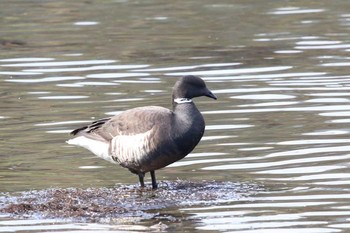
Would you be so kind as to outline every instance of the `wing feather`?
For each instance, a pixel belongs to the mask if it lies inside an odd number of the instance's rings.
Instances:
[[[161,125],[170,125],[171,123],[173,112],[165,108],[154,106],[150,106],[148,107],[142,107],[131,109],[113,117],[101,119],[93,122],[89,125],[82,127],[72,131],[71,134],[83,139],[84,143],[81,143],[79,138],[79,144],[72,139],[68,143],[82,146],[88,149],[98,156],[107,160],[111,161],[111,159],[132,170],[142,170],[141,166],[144,160],[147,160],[151,153],[155,150],[157,145],[156,140],[161,141],[162,139],[158,132]],[[91,147],[89,140],[96,141],[107,143],[108,148],[107,151],[103,148],[103,152]]]

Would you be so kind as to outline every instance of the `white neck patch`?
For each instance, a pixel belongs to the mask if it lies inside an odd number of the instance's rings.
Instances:
[[[189,103],[193,102],[192,99],[184,98],[175,98],[174,101],[175,102],[178,104]]]

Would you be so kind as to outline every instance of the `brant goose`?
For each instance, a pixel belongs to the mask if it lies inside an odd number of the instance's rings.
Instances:
[[[127,110],[113,117],[101,119],[93,122],[89,125],[74,130],[70,133],[76,137],[67,141],[68,144],[77,145],[86,148],[96,155],[110,162],[119,164],[138,176],[141,187],[144,187],[144,179],[145,173],[150,172],[152,181],[152,188],[157,189],[155,170],[165,167],[183,158],[191,152],[199,142],[203,135],[205,127],[205,123],[203,117],[192,100],[195,97],[206,96],[213,99],[217,99],[215,95],[207,88],[205,82],[200,78],[196,76],[186,76],[179,79],[174,86],[172,96],[172,110],[156,106],[139,107]]]

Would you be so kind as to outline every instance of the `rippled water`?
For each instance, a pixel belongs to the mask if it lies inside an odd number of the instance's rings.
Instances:
[[[349,183],[350,147],[350,80],[349,3],[345,1],[224,1],[218,2],[206,1],[164,2],[154,0],[145,2],[131,1],[1,1],[0,11],[3,18],[0,42],[0,96],[1,100],[0,125],[0,191],[5,196],[28,190],[44,190],[52,187],[65,188],[111,187],[137,183],[137,178],[124,169],[96,158],[87,151],[64,144],[71,130],[95,119],[115,114],[132,107],[151,105],[170,107],[171,89],[177,78],[186,74],[200,75],[219,98],[215,103],[205,98],[195,99],[204,116],[207,124],[205,136],[197,148],[186,158],[158,172],[158,179],[166,182],[179,179],[196,181],[215,180],[222,182],[248,183],[262,187],[249,197],[203,205],[187,206],[157,210],[162,214],[174,215],[177,220],[163,222],[169,227],[163,230],[175,231],[274,232],[347,232],[350,227]],[[152,220],[140,220],[133,224],[108,224],[37,218],[22,219],[3,213],[0,217],[0,232],[17,231],[25,232],[48,231],[147,231],[156,229]]]

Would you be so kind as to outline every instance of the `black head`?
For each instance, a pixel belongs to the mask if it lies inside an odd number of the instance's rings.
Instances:
[[[178,80],[174,86],[173,91],[173,98],[184,98],[191,99],[195,97],[206,96],[208,97],[216,100],[217,98],[206,86],[205,82],[200,78],[196,76],[190,75],[182,77]]]

